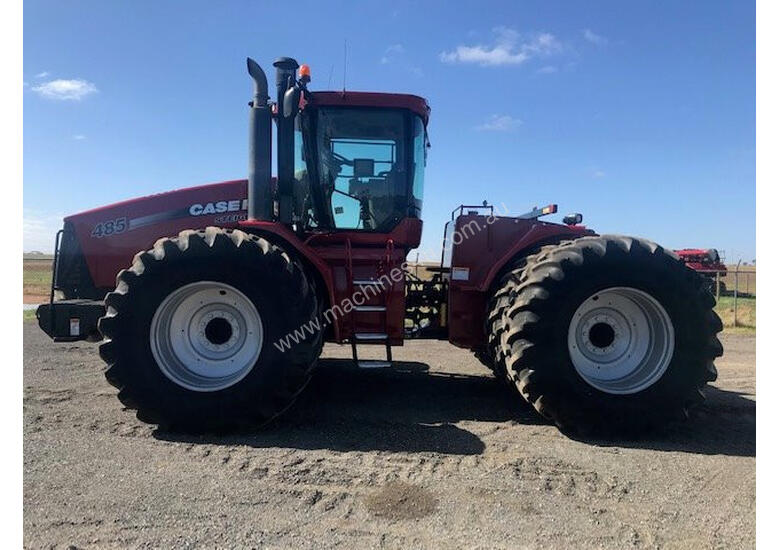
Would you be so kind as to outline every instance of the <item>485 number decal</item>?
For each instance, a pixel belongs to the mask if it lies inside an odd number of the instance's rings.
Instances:
[[[113,220],[109,220],[96,224],[91,233],[91,237],[96,238],[100,238],[125,232],[127,229],[127,221],[125,217],[121,217]]]

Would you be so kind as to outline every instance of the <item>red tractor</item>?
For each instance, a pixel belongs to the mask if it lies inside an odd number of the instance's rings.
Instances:
[[[519,216],[497,215],[489,205],[458,207],[445,227],[441,264],[432,280],[418,280],[406,268],[406,255],[420,243],[424,171],[430,110],[425,98],[402,94],[308,91],[309,68],[288,57],[276,60],[276,101],[270,101],[265,73],[251,58],[246,62],[255,87],[250,107],[249,179],[200,186],[122,202],[67,217],[57,236],[51,302],[37,309],[40,327],[57,341],[99,338],[106,379],[119,390],[118,398],[143,421],[179,430],[200,431],[263,424],[283,412],[306,386],[325,341],[351,345],[357,367],[390,367],[392,347],[403,345],[405,338],[437,338],[470,350],[501,379],[507,379],[532,406],[567,432],[607,431],[636,432],[681,417],[703,397],[702,387],[716,378],[714,359],[723,353],[716,334],[723,328],[700,277],[673,253],[647,240],[622,236],[601,236],[581,225],[582,215],[566,216],[562,225],[539,220],[557,208],[553,205]],[[384,346],[387,360],[360,360],[357,350],[364,344]],[[276,120],[277,177],[271,177],[272,123]]]
[[[721,295],[726,293],[726,288],[724,279],[728,272],[728,268],[722,262],[717,249],[682,249],[674,251],[683,261],[687,266],[695,271],[705,278],[706,283],[711,293],[717,295]]]

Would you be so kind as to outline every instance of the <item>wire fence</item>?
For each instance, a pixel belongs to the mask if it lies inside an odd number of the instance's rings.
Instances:
[[[717,287],[715,291],[719,291],[719,295],[727,295],[732,296],[736,290],[738,297],[756,298],[756,270],[755,266],[728,266],[728,271],[726,275],[722,276],[718,275],[716,278]]]
[[[750,329],[756,329],[756,269],[754,265],[738,265],[729,265],[726,275],[716,275],[713,291],[717,299],[716,311],[721,318],[725,327],[740,327]]]

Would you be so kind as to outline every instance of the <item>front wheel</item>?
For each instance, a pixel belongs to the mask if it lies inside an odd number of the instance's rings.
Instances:
[[[504,309],[504,331],[500,337],[508,373],[525,399],[565,431],[583,434],[612,432],[635,433],[687,416],[688,409],[703,399],[702,387],[717,377],[713,361],[723,350],[716,336],[723,326],[712,308],[714,300],[699,276],[662,247],[645,240],[616,236],[586,237],[545,250],[526,268],[523,279],[511,292],[510,305]]]
[[[97,324],[104,337],[99,353],[107,364],[106,379],[119,390],[119,400],[127,407],[136,410],[139,419],[173,429],[189,431],[220,430],[241,425],[259,425],[282,413],[306,385],[323,343],[318,323],[318,304],[315,290],[299,263],[285,251],[259,237],[239,231],[210,227],[203,231],[184,231],[175,238],[159,239],[152,250],[137,254],[131,267],[117,275],[117,288],[105,298],[107,313]]]

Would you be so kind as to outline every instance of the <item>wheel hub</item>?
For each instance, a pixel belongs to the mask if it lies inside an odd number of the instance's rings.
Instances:
[[[220,345],[224,344],[230,340],[233,334],[233,323],[227,320],[223,317],[216,317],[207,323],[204,330],[204,335],[208,342],[214,345]]]
[[[263,342],[263,325],[256,307],[244,294],[237,289],[224,283],[208,281],[203,281],[183,286],[169,294],[158,308],[153,318],[150,330],[150,343],[152,352],[160,369],[170,380],[187,389],[205,392],[222,390],[238,382],[251,371],[259,357]]]
[[[614,326],[609,320],[605,320],[602,322],[598,322],[591,327],[588,336],[588,340],[595,347],[594,351],[599,350],[608,351],[614,344],[617,334]]]
[[[642,391],[658,381],[668,367],[674,350],[674,329],[667,312],[657,300],[642,290],[626,287],[612,287],[596,293],[584,301],[575,312],[570,322],[568,334],[569,355],[575,370],[590,385],[604,392],[616,394],[630,394]]]
[[[197,319],[197,327],[193,333],[197,341],[192,345],[214,352],[223,352],[238,344],[242,336],[242,327],[239,314],[221,303],[208,308],[206,312],[198,312],[193,320]]]

